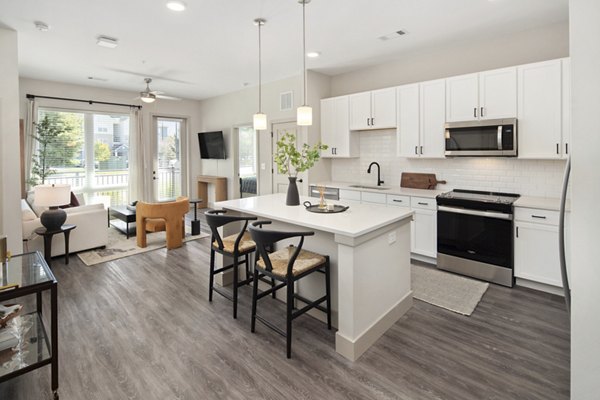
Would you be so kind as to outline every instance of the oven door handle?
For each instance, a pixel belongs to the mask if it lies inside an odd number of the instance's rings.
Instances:
[[[442,211],[461,214],[479,216],[498,219],[508,220],[512,220],[512,214],[508,214],[495,212],[473,210],[461,208],[442,206],[438,206],[438,211]]]

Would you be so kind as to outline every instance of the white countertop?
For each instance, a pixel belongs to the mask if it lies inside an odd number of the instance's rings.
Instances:
[[[531,196],[521,196],[514,204],[515,207],[519,207],[541,209],[555,211],[559,211],[560,207],[560,199],[558,198],[535,197]],[[568,199],[566,205],[566,211],[570,210],[570,202]]]
[[[381,193],[386,194],[400,195],[429,198],[434,198],[439,194],[449,191],[447,190],[439,190],[419,189],[405,188],[398,186],[382,185],[382,187],[387,188],[383,190],[375,189],[361,188],[351,187],[351,185],[356,185],[375,186],[377,184],[361,182],[358,183],[354,182],[319,182],[318,185],[323,185],[327,187],[365,192]]]
[[[307,211],[302,203],[309,200],[312,204],[318,204],[318,199],[301,196],[300,200],[301,206],[285,206],[286,194],[272,194],[267,195],[217,202],[215,204],[215,208],[222,208],[258,216],[262,218],[285,222],[313,229],[355,238],[395,222],[412,217],[413,213],[409,208],[401,207],[388,207],[384,205],[369,204],[347,201],[334,201],[335,204],[346,205],[351,207],[345,212],[330,214],[320,214]]]

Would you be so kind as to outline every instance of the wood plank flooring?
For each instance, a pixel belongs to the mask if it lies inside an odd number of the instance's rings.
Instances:
[[[249,332],[250,287],[242,290],[238,320],[231,319],[231,302],[217,295],[212,303],[208,303],[208,238],[186,243],[182,248],[169,251],[162,249],[87,268],[75,255],[66,266],[62,258],[53,259],[54,271],[59,281],[60,365],[60,394],[62,400],[155,399],[377,399],[569,399],[569,322],[561,298],[521,288],[510,289],[492,285],[471,317],[462,316],[416,300],[413,308],[354,364],[334,351],[334,331],[328,331],[325,325],[308,316],[294,321],[293,359],[285,359],[285,339],[258,323],[256,335]],[[45,367],[0,385],[0,400],[50,399],[50,369]],[[259,304],[261,310],[284,325],[284,307],[268,297]]]

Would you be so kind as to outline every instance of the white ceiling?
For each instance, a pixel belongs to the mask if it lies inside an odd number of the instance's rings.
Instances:
[[[40,79],[137,91],[144,89],[143,76],[154,77],[152,89],[164,91],[171,95],[194,99],[201,99],[241,89],[244,83],[254,86],[257,82],[257,30],[252,21],[258,17],[267,18],[267,23],[263,28],[263,81],[272,81],[299,74],[301,70],[301,5],[295,0],[186,0],[188,9],[180,13],[167,10],[164,0],[0,0],[0,23],[18,31],[19,43],[19,61],[21,76]],[[313,0],[307,7],[307,49],[323,52],[321,58],[308,60],[307,68],[332,75],[401,57],[403,53],[417,49],[465,40],[474,36],[495,37],[568,20],[568,0]],[[115,50],[95,46],[96,37],[100,34],[119,38],[119,45]],[[408,34],[400,38],[383,42],[377,38],[400,29],[406,30]],[[52,26],[48,32],[39,32],[34,26],[36,19]],[[107,81],[87,80],[88,76],[103,78]]]

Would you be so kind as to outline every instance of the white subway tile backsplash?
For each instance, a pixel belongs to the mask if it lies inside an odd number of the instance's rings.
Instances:
[[[527,196],[560,197],[561,185],[565,163],[561,160],[522,160],[514,158],[457,158],[435,159],[409,159],[396,156],[396,130],[384,130],[360,133],[360,158],[332,160],[332,177],[333,181],[352,182],[376,182],[376,174],[367,174],[368,165],[373,161],[377,161],[381,166],[382,179],[389,185],[399,185],[401,172],[417,172],[436,173],[438,180],[447,180],[447,185],[437,185],[441,190],[461,189],[498,191],[518,193]]]

